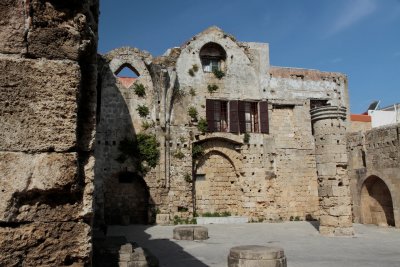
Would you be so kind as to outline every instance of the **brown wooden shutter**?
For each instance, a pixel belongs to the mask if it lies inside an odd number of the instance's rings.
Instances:
[[[260,103],[259,101],[260,123],[260,132],[263,133],[269,133],[269,127],[268,108],[268,101],[261,101]]]
[[[238,107],[238,102],[240,101],[234,100],[229,102],[229,121],[230,123],[229,127],[229,131],[232,133],[239,133],[239,126]]]
[[[207,121],[208,129],[209,132],[213,132],[215,131],[214,122],[214,100],[208,99],[206,99],[206,117]]]
[[[238,101],[238,109],[239,127],[240,133],[244,133],[246,132],[245,117],[245,102],[243,101]]]

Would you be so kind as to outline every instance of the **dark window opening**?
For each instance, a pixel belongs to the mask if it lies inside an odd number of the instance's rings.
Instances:
[[[206,72],[213,72],[217,70],[223,70],[224,66],[224,62],[226,58],[226,53],[225,51],[219,44],[215,43],[207,43],[201,48],[200,53],[200,57],[202,65],[203,71]]]

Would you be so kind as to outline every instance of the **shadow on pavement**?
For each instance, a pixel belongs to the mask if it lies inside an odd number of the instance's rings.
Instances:
[[[173,228],[171,228],[170,237],[159,239],[151,239],[151,235],[145,231],[153,226],[150,225],[131,225],[127,226],[112,226],[112,230],[107,235],[107,237],[116,236],[124,236],[128,242],[134,243],[138,246],[148,250],[160,261],[159,266],[184,267],[208,267],[205,264],[190,254],[183,250],[183,248],[171,240],[173,233]],[[191,242],[195,243],[197,241],[183,241],[186,242]]]

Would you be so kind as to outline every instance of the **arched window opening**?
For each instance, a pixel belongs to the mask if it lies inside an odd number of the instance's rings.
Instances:
[[[391,226],[395,226],[394,214],[393,209],[393,204],[390,191],[385,182],[378,177],[374,176],[370,176],[364,183],[362,187],[361,194],[361,202],[362,218],[362,222],[366,224],[372,224],[384,226],[390,225]]]
[[[124,87],[128,88],[138,79],[140,75],[138,71],[133,67],[129,64],[126,63],[122,65],[115,71],[115,74],[118,79]]]
[[[226,57],[226,53],[225,51],[219,44],[215,43],[207,43],[201,48],[200,53],[200,57],[202,65],[203,71],[206,72],[211,72],[223,70],[225,66],[224,65]]]

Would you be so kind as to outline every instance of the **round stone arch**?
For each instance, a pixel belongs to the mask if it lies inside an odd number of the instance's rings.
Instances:
[[[360,201],[361,215],[361,222],[365,224],[373,224],[383,226],[395,226],[394,206],[393,197],[392,199],[393,194],[384,178],[376,175],[369,175],[359,181],[358,185],[358,189]]]
[[[241,199],[242,193],[239,184],[239,175],[236,171],[232,161],[227,156],[227,155],[217,150],[208,150],[197,162],[195,172],[194,186],[195,198],[195,211],[200,215],[207,213],[212,213],[216,212],[220,213],[241,214]]]
[[[236,150],[234,147],[242,145],[237,142],[229,139],[214,138],[212,139],[206,140],[200,144],[203,148],[203,154],[205,155],[213,151],[221,154],[225,156],[232,164],[234,168],[236,173],[239,175],[243,168],[242,157],[241,153]]]

